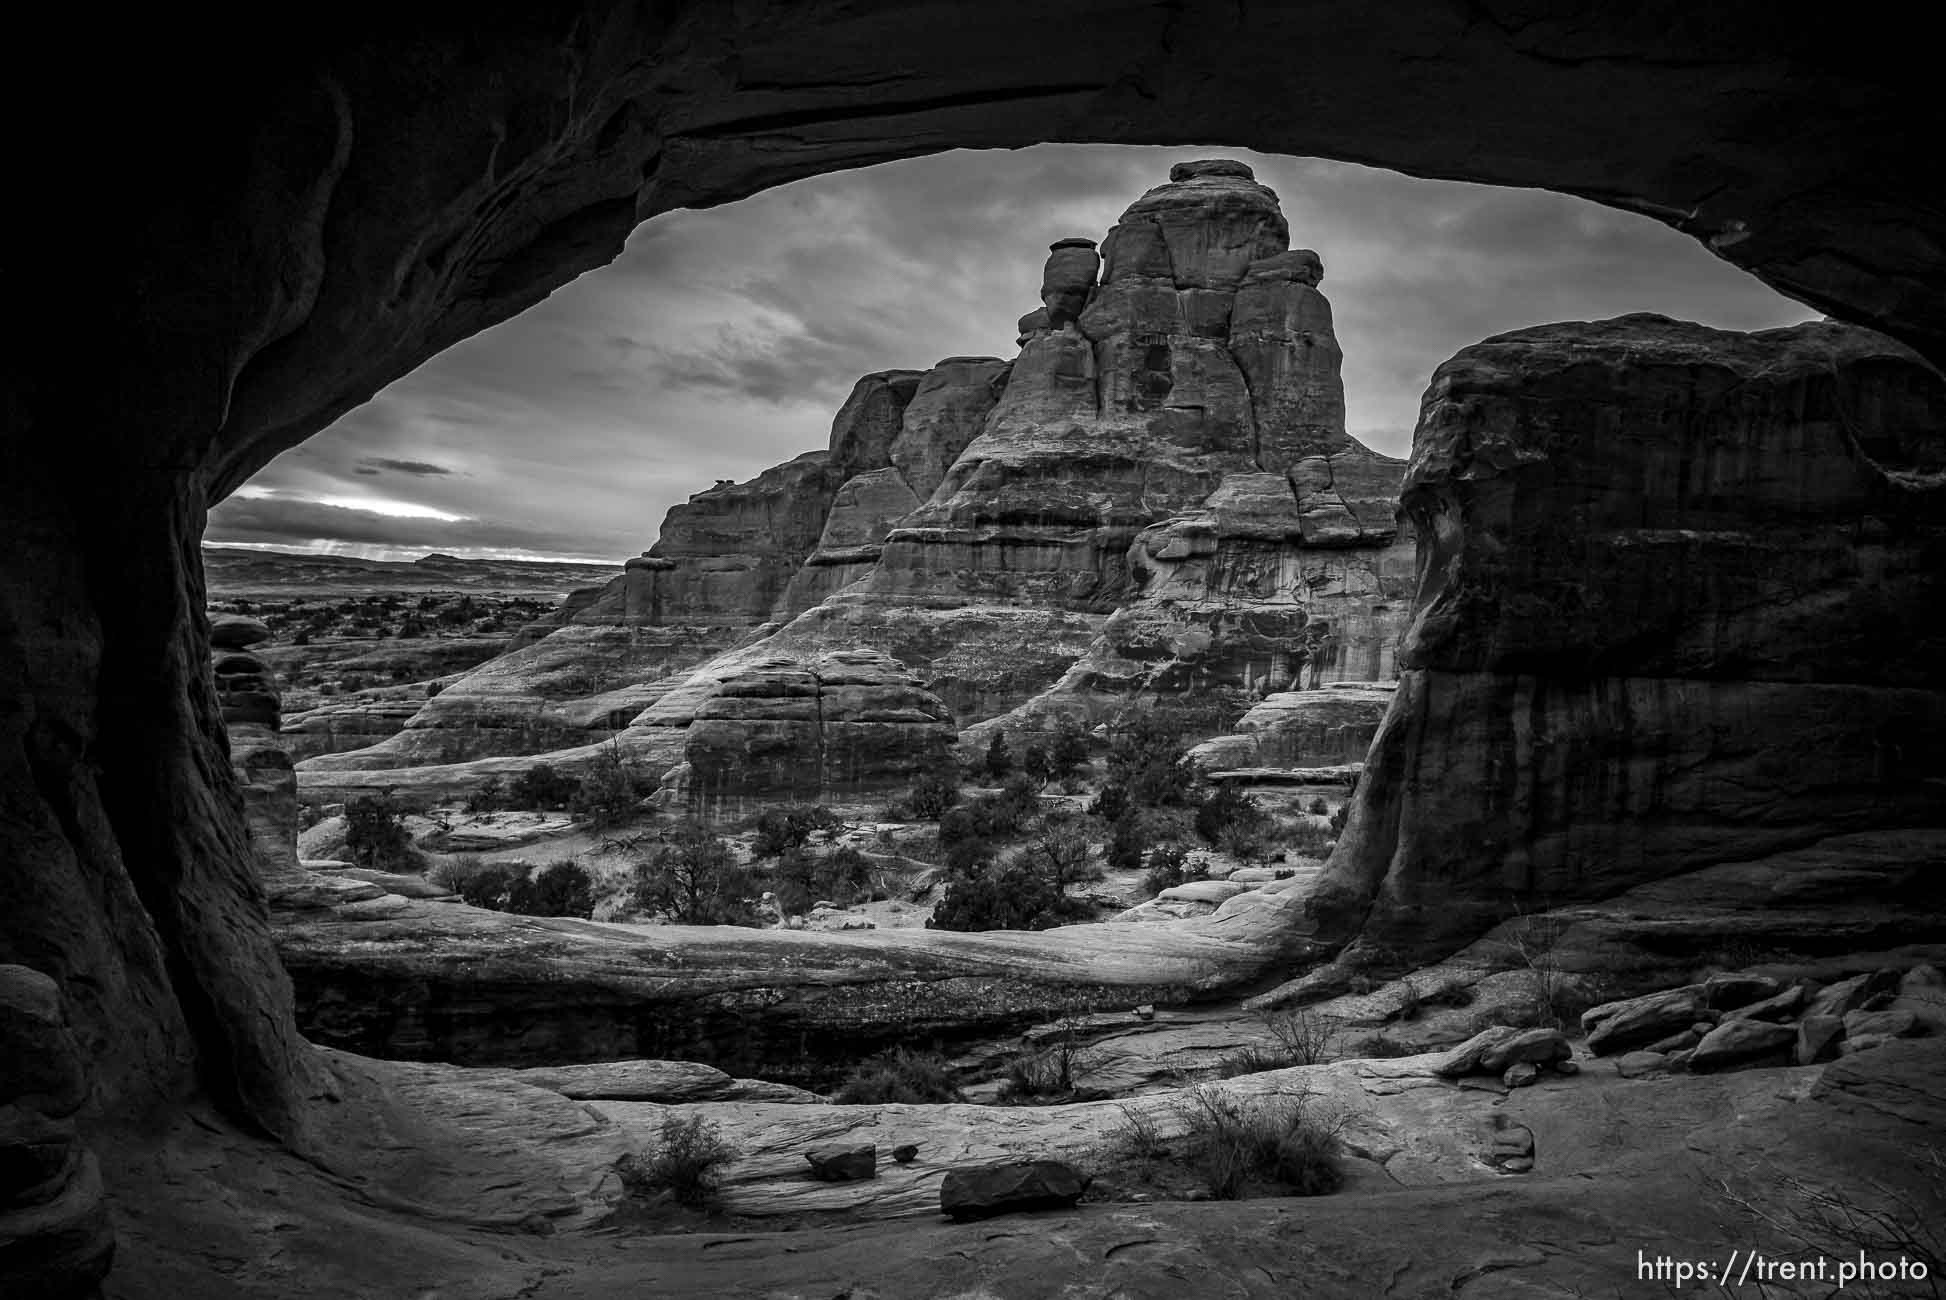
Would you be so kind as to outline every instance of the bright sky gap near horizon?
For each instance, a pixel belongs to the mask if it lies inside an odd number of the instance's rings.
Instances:
[[[1349,431],[1382,452],[1407,455],[1420,397],[1434,367],[1470,342],[1530,325],[1652,311],[1728,329],[1759,330],[1818,318],[1678,233],[1648,219],[1553,193],[1418,179],[1352,164],[1220,148],[1044,145],[1016,151],[960,151],[805,179],[721,208],[665,213],[637,229],[622,256],[508,322],[447,350],[269,466],[210,514],[206,542],[406,560],[423,554],[618,561],[651,545],[667,508],[722,479],[742,480],[826,442],[832,418],[859,375],[896,368],[922,369],[949,355],[1015,355],[1015,320],[1035,307],[1047,244],[1064,236],[1102,239],[1121,212],[1180,160],[1239,157],[1279,195],[1295,246],[1318,250],[1343,347]]]

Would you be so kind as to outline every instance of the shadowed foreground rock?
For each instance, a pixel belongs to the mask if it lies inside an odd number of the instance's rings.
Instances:
[[[1946,826],[1946,570],[1936,561],[1946,537],[1946,381],[1905,349],[1869,331],[1828,323],[1743,335],[1641,315],[1517,331],[1468,348],[1437,371],[1424,401],[1404,501],[1419,536],[1420,583],[1398,691],[1371,750],[1352,814],[1312,912],[1318,938],[1333,944],[1354,937],[1423,957],[1451,950],[1513,911],[1612,896],[1629,887],[1725,863],[1785,855],[1846,833]],[[1905,908],[1936,915],[1946,882],[1922,855]]]
[[[997,1164],[949,1171],[940,1186],[940,1211],[956,1222],[985,1219],[1012,1213],[1071,1208],[1087,1190],[1088,1180],[1069,1165],[1051,1159]]]
[[[18,965],[0,965],[0,1276],[10,1300],[61,1300],[90,1294],[113,1262],[115,1242],[97,1160],[78,1132],[75,1117],[89,1095],[86,1065],[68,1028],[59,987],[43,974]]]

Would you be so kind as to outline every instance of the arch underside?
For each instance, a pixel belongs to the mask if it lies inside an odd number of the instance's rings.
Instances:
[[[97,129],[66,122],[35,139],[54,200],[20,214],[18,283],[35,325],[8,356],[7,474],[0,475],[0,680],[10,701],[0,765],[11,813],[0,841],[33,905],[0,909],[0,955],[85,984],[103,1106],[132,1094],[205,1088],[276,1133],[301,1142],[309,1084],[284,977],[262,920],[203,671],[201,574],[194,554],[205,510],[262,466],[440,350],[515,313],[616,254],[635,225],[662,210],[722,203],[811,174],[959,147],[1015,147],[1050,141],[1226,145],[1363,162],[1426,176],[1561,190],[1664,220],[1788,295],[1946,358],[1946,200],[1931,155],[1932,78],[1918,41],[1791,27],[1757,4],[1596,6],[1563,18],[1487,3],[1027,3],[642,5],[591,1],[440,18],[347,10],[317,41],[238,48],[234,30],[131,31],[95,64],[104,117],[140,125],[139,145],[107,150]]]

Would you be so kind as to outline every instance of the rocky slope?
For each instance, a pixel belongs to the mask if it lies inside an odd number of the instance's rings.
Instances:
[[[385,779],[399,787],[443,794],[480,777],[474,759],[552,751],[569,767],[612,730],[644,764],[679,762],[661,730],[692,721],[680,700],[747,667],[753,654],[804,662],[833,649],[873,649],[905,665],[963,727],[1029,706],[1018,722],[1138,697],[1186,698],[1220,685],[1257,693],[1392,676],[1410,581],[1412,544],[1395,517],[1400,465],[1346,435],[1339,350],[1315,252],[1294,250],[1275,196],[1237,162],[1187,162],[1129,208],[1098,250],[1091,239],[1057,241],[1045,264],[1042,305],[1023,319],[1017,359],[953,357],[930,369],[865,376],[835,419],[829,444],[743,484],[721,484],[670,511],[657,544],[599,592],[570,598],[541,637],[446,688],[391,740],[304,763],[306,788],[323,798]],[[753,797],[763,793],[748,774],[728,779]]]

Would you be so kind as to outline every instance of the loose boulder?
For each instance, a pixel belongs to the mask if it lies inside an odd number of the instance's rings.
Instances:
[[[1780,1057],[1794,1046],[1797,1036],[1796,1026],[1749,1019],[1734,1019],[1725,1021],[1710,1031],[1696,1047],[1689,1061],[1690,1068],[1698,1072],[1756,1063],[1768,1057]]]
[[[1587,1047],[1596,1055],[1605,1055],[1651,1044],[1689,1028],[1705,1010],[1703,986],[1692,985],[1595,1007],[1584,1014],[1582,1024],[1588,1032]]]
[[[1002,1163],[948,1171],[941,1185],[941,1211],[957,1222],[982,1219],[1015,1212],[1071,1208],[1084,1192],[1090,1180],[1067,1164],[1053,1159]]]
[[[854,1145],[830,1145],[807,1152],[805,1158],[810,1165],[812,1178],[825,1182],[841,1182],[864,1181],[876,1178],[877,1147],[870,1143]]]

